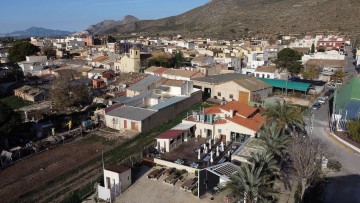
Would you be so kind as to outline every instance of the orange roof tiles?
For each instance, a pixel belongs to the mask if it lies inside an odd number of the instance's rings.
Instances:
[[[205,114],[216,114],[221,113],[221,111],[219,107],[221,106],[213,106],[211,107],[205,108],[204,111]]]
[[[94,62],[99,62],[104,60],[108,58],[108,56],[100,56],[92,60]]]
[[[237,114],[238,114],[244,117],[248,117],[257,111],[257,108],[250,106],[246,104],[241,103],[237,101],[232,101],[227,103],[223,106],[220,106],[220,109],[222,109],[226,111],[230,112],[230,110],[235,110]]]
[[[228,122],[224,119],[220,119],[222,120],[216,120],[218,121],[214,122],[215,125],[220,124],[225,124]]]
[[[238,124],[254,131],[258,131],[262,127],[263,123],[256,119],[251,119],[243,118],[239,116],[236,116],[232,117],[227,117],[226,120],[228,120],[234,123]]]

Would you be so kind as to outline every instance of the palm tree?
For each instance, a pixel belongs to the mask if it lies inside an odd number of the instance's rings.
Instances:
[[[278,162],[275,159],[272,153],[271,153],[267,151],[266,152],[262,152],[254,154],[252,154],[252,156],[249,160],[251,164],[255,165],[255,167],[261,167],[263,168],[262,172],[266,175],[270,176],[271,179],[278,179],[280,176],[280,170]]]
[[[270,153],[274,154],[276,158],[277,157],[281,159],[283,158],[287,151],[289,142],[290,142],[290,137],[282,133],[282,130],[274,123],[272,124],[264,127],[259,133],[259,135],[260,139],[264,141],[266,146],[266,150]]]
[[[281,103],[280,101],[277,101],[276,104],[266,109],[263,114],[266,118],[267,123],[274,123],[283,131],[281,132],[292,134],[295,130],[297,128],[304,129],[304,123],[302,114],[300,108],[298,108],[292,105],[290,105],[285,102]]]
[[[270,175],[265,173],[265,166],[262,164],[258,165],[254,164],[244,164],[234,175],[230,175],[230,179],[224,187],[231,190],[235,197],[239,198],[244,199],[246,203],[250,203],[257,202],[268,199],[270,197],[276,192],[272,187],[274,180],[271,180]]]

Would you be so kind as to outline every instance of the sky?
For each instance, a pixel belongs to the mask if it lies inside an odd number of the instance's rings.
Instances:
[[[0,33],[7,33],[15,31],[24,30],[32,26],[71,31],[78,31],[83,30],[94,24],[106,19],[119,20],[126,15],[132,15],[142,20],[153,19],[157,19],[180,14],[184,12],[207,3],[210,0],[1,0],[0,15]]]

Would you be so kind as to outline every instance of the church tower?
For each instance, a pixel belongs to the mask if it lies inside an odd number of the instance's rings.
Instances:
[[[130,49],[130,58],[133,59],[140,59],[140,49],[138,47],[134,46]]]

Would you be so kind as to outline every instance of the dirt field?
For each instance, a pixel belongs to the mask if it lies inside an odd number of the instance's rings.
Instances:
[[[96,179],[101,173],[99,169],[102,162],[96,163],[79,171],[77,171],[69,178],[62,180],[60,176],[96,157],[101,155],[102,150],[106,151],[112,148],[110,145],[107,145],[102,142],[95,142],[84,139],[82,140],[76,140],[70,143],[64,144],[49,150],[32,156],[23,160],[18,161],[14,165],[7,168],[0,172],[0,192],[1,202],[11,202],[16,200],[30,192],[41,187],[41,193],[34,195],[27,194],[26,201],[33,202],[45,202],[55,194],[60,194],[60,197],[51,201],[56,202],[65,196],[69,190],[67,188],[75,189],[87,183]],[[61,180],[56,182],[55,186],[49,187],[45,187],[48,183],[57,178]]]

